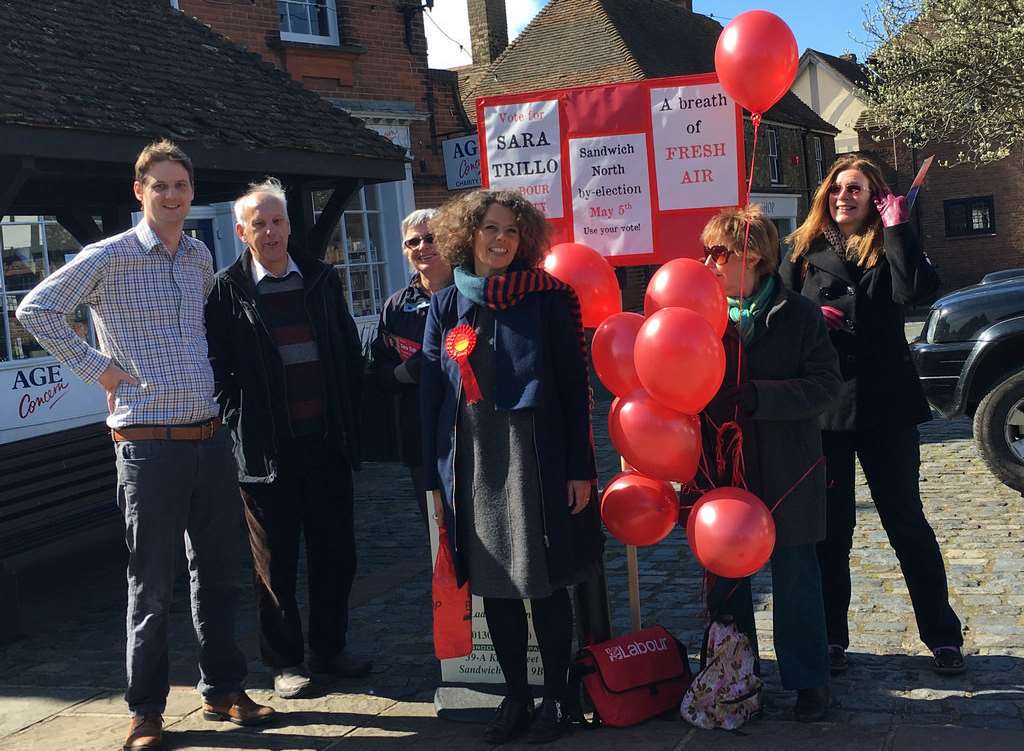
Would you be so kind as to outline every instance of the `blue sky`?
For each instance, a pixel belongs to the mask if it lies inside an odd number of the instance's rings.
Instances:
[[[694,12],[712,15],[724,25],[732,18],[747,10],[762,9],[774,12],[785,20],[793,31],[801,52],[810,47],[836,56],[847,50],[855,52],[862,60],[865,54],[863,25],[864,13],[863,0],[844,2],[837,0],[754,0],[750,3],[739,0],[693,0]],[[465,0],[435,0],[435,6],[425,23],[432,67],[452,67],[469,63],[469,36]],[[506,0],[510,37],[515,37],[549,0]]]

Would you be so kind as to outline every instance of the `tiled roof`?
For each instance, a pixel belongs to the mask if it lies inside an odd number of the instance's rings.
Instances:
[[[194,19],[171,9],[167,0],[0,0],[0,125],[19,125],[138,137],[166,136],[188,143],[253,150],[299,150],[341,156],[402,160],[404,154],[386,139],[289,78],[285,73]]]
[[[474,114],[476,97],[558,88],[712,72],[714,68],[714,51],[722,26],[706,16],[690,12],[671,0],[551,0],[527,27],[488,68],[459,72],[466,111]],[[830,132],[838,132],[790,92],[765,114],[765,119]]]
[[[816,50],[808,48],[806,52],[815,55],[832,68],[840,75],[845,78],[856,87],[863,89],[868,88],[870,82],[864,65],[853,60],[835,56]]]

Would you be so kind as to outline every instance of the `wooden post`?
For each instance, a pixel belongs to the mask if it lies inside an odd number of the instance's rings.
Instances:
[[[628,587],[632,631],[637,631],[641,629],[641,607],[639,589],[639,581],[638,562],[636,546],[626,544]],[[627,471],[633,469],[620,457],[620,465],[623,471]]]
[[[630,545],[626,545],[627,561],[628,585],[631,619],[631,627],[633,631],[638,631],[641,627],[641,607],[639,589],[638,563],[636,546]]]

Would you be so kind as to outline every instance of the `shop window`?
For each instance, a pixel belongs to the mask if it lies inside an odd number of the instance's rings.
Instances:
[[[777,131],[773,128],[767,128],[766,135],[768,147],[768,160],[770,180],[772,184],[777,184],[781,182],[781,173],[779,160],[778,137]]]
[[[7,361],[43,357],[49,355],[29,332],[16,319],[15,312],[22,299],[44,278],[68,262],[80,249],[80,244],[52,217],[20,216],[7,216],[0,219],[0,254],[3,269],[0,301],[2,312],[0,327],[0,361]],[[80,306],[68,316],[69,323],[78,334],[91,342],[95,342],[86,306]]]
[[[946,231],[946,237],[957,237],[977,235],[990,235],[995,234],[994,203],[992,196],[984,196],[944,201],[944,208]]]
[[[325,45],[339,45],[338,22],[336,0],[278,0],[278,10],[280,22],[280,38],[285,41],[302,42]]]
[[[816,182],[820,184],[824,179],[825,174],[822,141],[819,136],[812,137],[814,154]]]
[[[363,188],[351,198],[329,240],[324,258],[325,262],[343,270],[342,278],[351,315],[356,318],[379,315],[385,298],[385,260],[382,254],[382,216],[380,194],[381,187],[375,185]],[[319,210],[331,196],[329,191],[314,193],[315,218],[319,216]]]

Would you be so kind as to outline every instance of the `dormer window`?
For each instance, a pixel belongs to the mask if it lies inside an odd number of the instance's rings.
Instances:
[[[338,22],[336,0],[278,0],[278,7],[280,23],[280,36],[283,41],[299,42],[337,46],[339,42]]]

